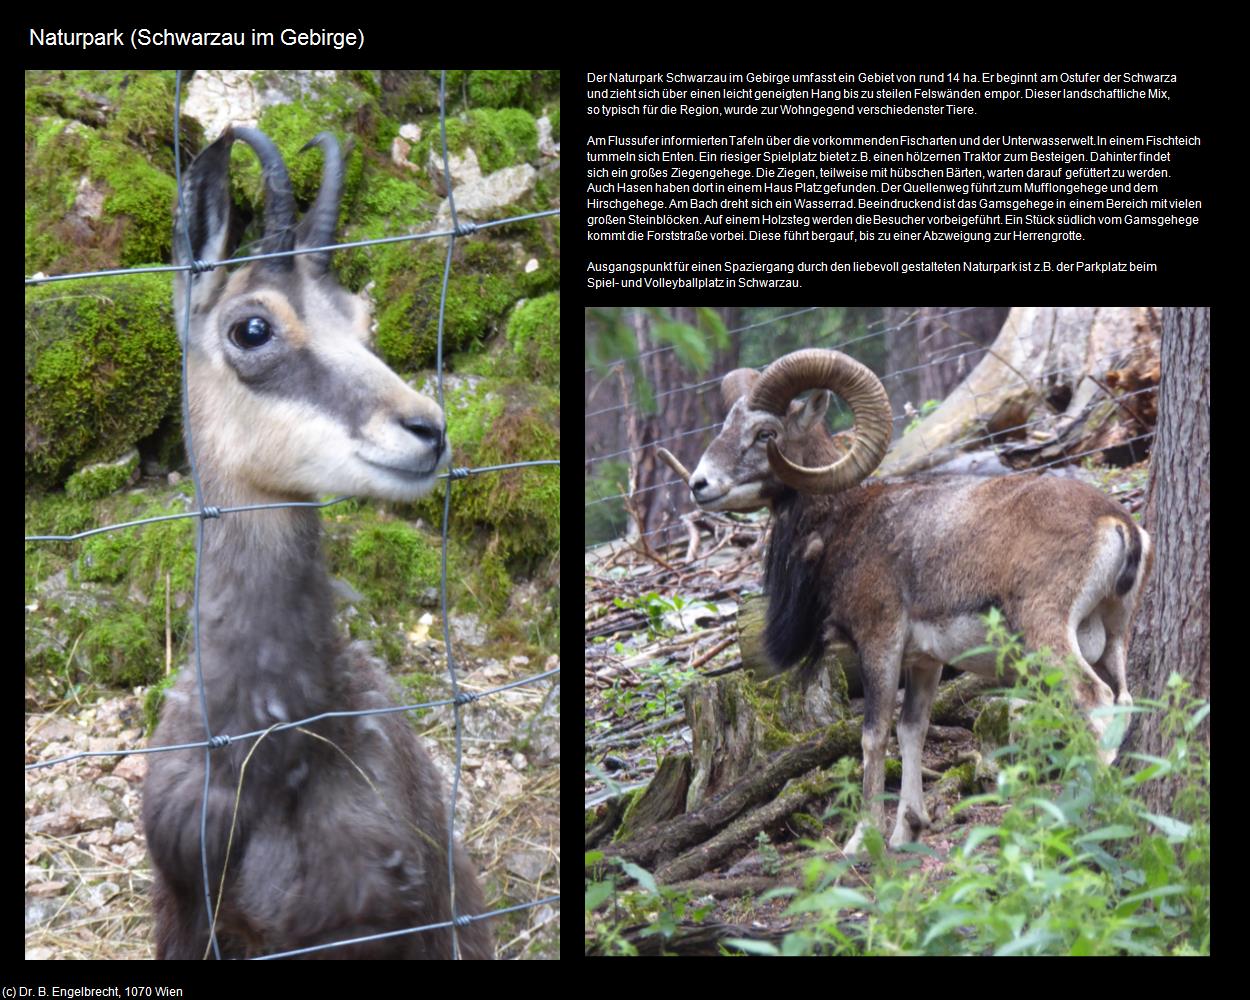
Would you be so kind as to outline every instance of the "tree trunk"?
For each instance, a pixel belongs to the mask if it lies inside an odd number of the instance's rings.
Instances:
[[[924,471],[986,471],[955,465],[971,446],[1012,455],[1014,466],[1024,466],[1119,446],[1144,433],[1152,414],[1137,407],[1157,363],[1158,320],[1156,311],[1150,309],[1070,307],[1013,309],[999,336],[973,371],[919,425],[894,442],[880,469],[880,475],[908,475]]]
[[[716,434],[710,426],[725,419],[720,394],[715,384],[701,385],[703,378],[677,360],[675,352],[658,343],[650,331],[655,316],[648,310],[631,310],[630,321],[634,327],[642,377],[648,382],[656,400],[656,412],[645,415],[637,406],[637,393],[628,414],[629,445],[632,449],[634,521],[650,546],[659,546],[683,539],[686,533],[679,516],[692,509],[688,487],[674,476],[670,468],[658,459],[655,448],[660,443],[679,456],[699,455]],[[698,327],[698,317],[694,308],[674,308],[665,312],[669,321]],[[736,310],[720,310],[727,327],[732,324]],[[701,434],[686,433],[700,428],[710,428]],[[737,353],[735,344],[724,355]]]
[[[956,309],[933,307],[918,308],[889,308],[884,311],[887,327],[887,372],[897,374],[886,387],[894,413],[902,413],[908,402],[918,410],[928,400],[941,400],[972,371],[984,355],[986,347],[997,338],[1010,311],[1008,307]]]

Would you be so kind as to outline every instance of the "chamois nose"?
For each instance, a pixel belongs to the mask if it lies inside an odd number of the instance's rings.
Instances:
[[[402,426],[430,448],[437,455],[441,455],[445,445],[445,429],[442,421],[434,421],[422,416],[407,417],[401,421]]]

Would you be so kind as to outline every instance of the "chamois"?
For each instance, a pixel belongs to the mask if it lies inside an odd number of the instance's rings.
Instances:
[[[200,959],[212,954],[201,853],[201,809],[213,923],[222,958],[251,957],[446,921],[453,917],[446,851],[454,851],[454,914],[475,916],[485,909],[473,866],[461,845],[447,842],[445,786],[402,713],[328,719],[280,732],[213,750],[207,790],[204,750],[153,754],[144,792],[143,820],[154,873],[153,900],[158,959]],[[427,492],[450,458],[443,413],[435,402],[411,389],[368,349],[369,309],[365,300],[341,288],[329,270],[328,253],[275,258],[179,276],[174,286],[175,317],[185,337],[190,446],[200,476],[200,506],[310,500],[320,493],[343,492],[407,501]],[[334,600],[321,552],[319,512],[311,507],[229,513],[203,526],[198,636],[206,704],[203,710],[193,661],[169,692],[153,740],[158,746],[206,739],[204,713],[213,734],[241,734],[333,710],[384,708],[394,704],[390,681],[362,647],[343,643],[334,624]],[[175,262],[223,260],[237,248],[228,173],[231,146],[240,139],[259,156],[265,191],[263,253],[332,244],[344,172],[338,143],[329,132],[315,137],[325,159],[318,196],[298,225],[287,170],[276,145],[258,130],[233,126],[201,153],[186,173],[175,229]],[[311,953],[315,958],[451,958],[452,931],[442,928]],[[491,935],[483,921],[457,928],[460,953],[467,958],[493,958]],[[189,324],[186,312],[186,281],[191,283]]]
[[[1130,619],[1152,560],[1151,539],[1120,506],[1092,487],[1072,480],[1025,475],[993,479],[965,476],[864,482],[884,457],[891,437],[892,413],[882,384],[868,368],[839,352],[808,349],[783,356],[761,372],[741,368],[724,377],[721,390],[729,415],[692,473],[661,448],[661,456],[686,479],[695,502],[705,509],[745,511],[771,507],[773,532],[765,563],[765,589],[769,593],[763,647],[779,668],[814,660],[835,633],[848,637],[859,653],[865,692],[863,793],[869,821],[885,833],[884,758],[901,671],[907,683],[898,728],[903,774],[898,816],[888,843],[894,848],[916,840],[929,823],[921,788],[921,751],[942,666],[986,638],[980,614],[996,606],[1030,649],[1048,648],[1076,664],[1071,679],[1077,703],[1085,712],[1113,703],[1132,704],[1124,674]],[[835,441],[823,423],[832,392],[848,401],[856,426],[848,448]],[[953,664],[963,670],[994,676],[994,656],[980,654]],[[845,850],[853,854],[862,844],[865,820],[859,822]],[[1107,725],[1100,716],[1089,721],[1100,737]],[[817,390],[801,403],[794,398],[808,388]]]

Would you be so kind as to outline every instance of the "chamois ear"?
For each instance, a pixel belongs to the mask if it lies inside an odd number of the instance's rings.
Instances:
[[[798,404],[792,404],[797,428],[805,434],[814,425],[822,422],[832,399],[832,393],[827,390],[819,389],[812,392],[805,402]]]
[[[231,128],[227,128],[218,139],[198,156],[184,175],[181,196],[175,210],[175,226],[173,244],[174,264],[188,264],[195,260],[214,261],[225,259],[233,250],[236,234],[234,210],[229,187],[230,150],[235,138]],[[225,269],[217,269],[196,275],[177,271],[174,286],[174,308],[180,338],[186,326],[186,281],[192,281],[192,312],[197,311],[227,278]]]

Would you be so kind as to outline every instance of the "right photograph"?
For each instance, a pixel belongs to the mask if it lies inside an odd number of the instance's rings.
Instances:
[[[1162,653],[1187,626],[1167,614],[1174,597],[1209,574],[1209,309],[1142,307],[690,307],[588,309],[585,315],[586,824],[590,953],[863,953],[909,909],[930,907],[925,952],[997,952],[1012,918],[995,903],[1014,892],[1048,895],[1047,920],[1065,920],[1063,898],[1148,880],[1137,844],[1171,858],[1165,836],[1205,814],[1203,762],[1174,755],[1177,723],[1190,710],[1184,662]],[[664,931],[614,918],[609,896],[627,885],[640,901],[701,900]],[[1140,760],[1163,762],[1138,783]]]

